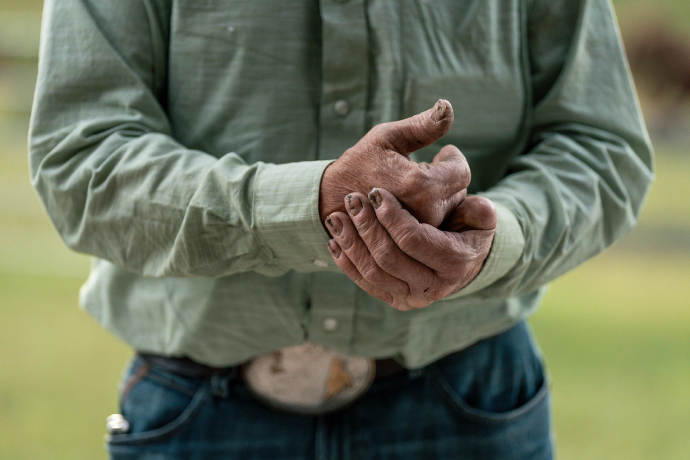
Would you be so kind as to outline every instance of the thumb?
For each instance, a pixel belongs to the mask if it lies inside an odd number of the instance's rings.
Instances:
[[[387,149],[392,150],[406,156],[413,152],[429,145],[437,141],[449,131],[453,123],[454,117],[452,106],[447,100],[439,99],[433,108],[406,119],[377,125],[367,135],[370,141]]]
[[[496,228],[497,222],[497,217],[495,205],[488,198],[481,196],[473,195],[467,197],[451,214],[442,225],[442,229],[446,231],[457,232],[461,232],[471,230],[492,230]]]

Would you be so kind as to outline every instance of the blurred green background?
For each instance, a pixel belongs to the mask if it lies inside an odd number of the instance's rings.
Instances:
[[[553,283],[545,302],[531,321],[548,362],[552,379],[557,441],[560,459],[690,459],[690,182],[690,97],[680,104],[680,90],[667,85],[660,90],[654,78],[635,77],[657,151],[657,177],[639,227],[608,251]],[[29,184],[25,142],[35,76],[40,20],[41,0],[0,0],[0,460],[106,458],[103,446],[105,416],[117,411],[116,392],[120,372],[131,351],[103,330],[77,307],[78,289],[88,273],[89,258],[66,250],[51,226]],[[687,0],[618,0],[616,4],[624,37],[630,49],[649,31],[660,27],[690,47],[690,5]]]

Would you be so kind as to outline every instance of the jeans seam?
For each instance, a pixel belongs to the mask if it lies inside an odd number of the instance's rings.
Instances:
[[[151,366],[147,363],[143,363],[129,378],[124,384],[120,393],[120,400],[124,401],[127,396],[134,386],[141,381],[148,375],[150,374]]]
[[[156,382],[168,388],[191,397],[195,395],[198,388],[193,389],[175,381],[169,378],[167,378],[154,368],[152,368],[147,377],[151,380]]]
[[[190,421],[199,413],[203,406],[202,404],[209,396],[208,385],[202,383],[193,396],[191,401],[180,415],[176,419],[165,425],[154,430],[131,434],[120,434],[107,436],[106,440],[110,448],[120,446],[124,447],[144,444],[149,443],[159,442],[176,434],[187,427]]]

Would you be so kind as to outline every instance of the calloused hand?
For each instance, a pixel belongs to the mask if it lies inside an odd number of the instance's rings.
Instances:
[[[409,158],[409,154],[438,140],[449,131],[454,119],[452,107],[448,101],[439,100],[433,108],[407,119],[376,125],[358,142],[325,170],[320,186],[319,211],[322,222],[328,215],[338,211],[344,212],[343,199],[352,191],[366,194],[375,186],[386,188],[420,221],[438,227],[452,211],[466,197],[466,189],[470,181],[470,168],[465,158],[457,147],[450,145],[444,146],[430,164],[414,162]]]
[[[469,196],[460,203],[439,229],[419,221],[401,206],[400,202],[387,190],[379,188],[371,191],[368,197],[360,193],[351,193],[345,199],[347,214],[340,212],[333,213],[326,219],[326,225],[333,237],[329,242],[329,249],[337,266],[369,294],[386,302],[394,308],[402,311],[424,307],[459,290],[468,284],[478,275],[490,250],[497,222],[495,207],[489,199],[477,196]]]

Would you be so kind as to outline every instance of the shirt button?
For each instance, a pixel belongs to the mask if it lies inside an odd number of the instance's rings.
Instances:
[[[319,259],[315,259],[313,262],[315,266],[321,267],[323,268],[328,267],[328,262]]]
[[[334,111],[337,115],[341,116],[345,116],[349,113],[350,109],[348,102],[344,100],[338,100],[334,105]]]
[[[323,327],[325,331],[330,332],[334,332],[338,327],[338,321],[334,318],[325,318],[323,322]]]

